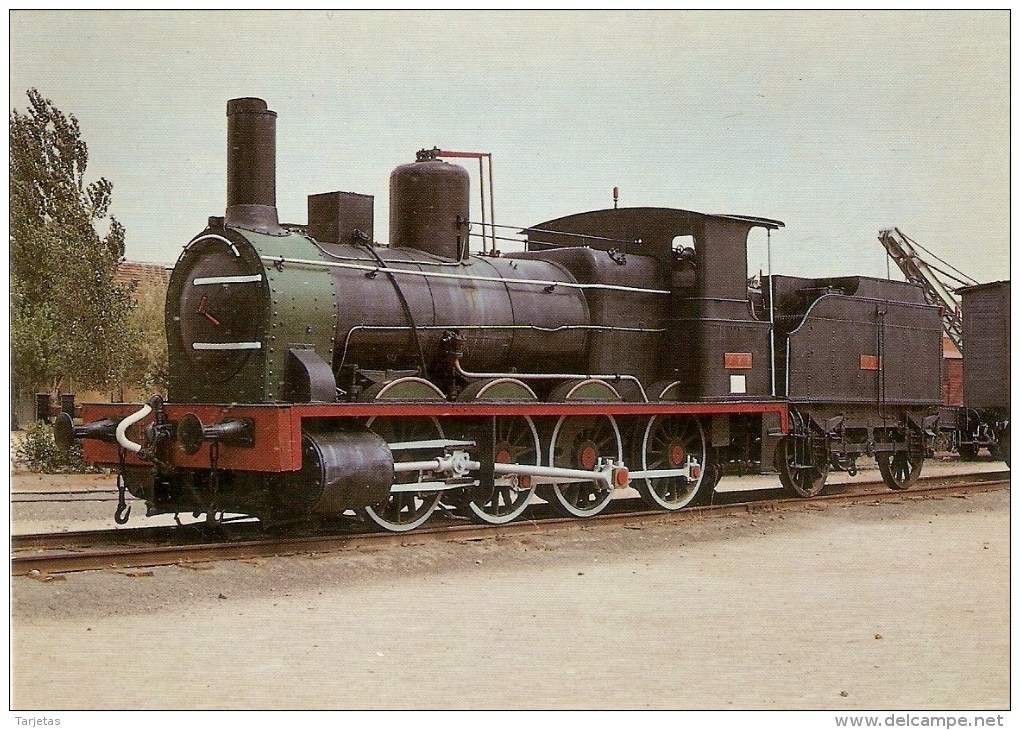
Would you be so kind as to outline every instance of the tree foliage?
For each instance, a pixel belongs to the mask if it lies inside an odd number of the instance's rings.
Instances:
[[[68,451],[57,447],[51,425],[38,422],[34,422],[25,427],[23,436],[15,443],[12,453],[15,468],[24,468],[31,472],[48,473],[81,473],[93,471],[84,461],[80,442],[74,442]]]
[[[124,252],[124,227],[109,213],[113,184],[104,178],[86,183],[88,150],[74,115],[66,115],[35,89],[30,89],[27,113],[15,110],[10,113],[10,229],[12,365],[16,381],[22,388],[51,389],[63,378],[73,378],[77,386],[101,388],[119,379],[124,371],[124,350],[132,346],[128,316],[132,306],[130,288],[115,283],[116,267]]]
[[[135,291],[135,305],[131,313],[129,323],[135,343],[125,362],[126,368],[122,382],[126,386],[138,387],[146,394],[158,393],[166,394],[169,381],[167,347],[164,316],[164,305],[166,297],[166,286],[150,282],[140,282]]]

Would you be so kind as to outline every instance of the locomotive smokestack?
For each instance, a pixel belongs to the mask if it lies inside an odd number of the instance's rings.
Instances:
[[[227,101],[227,206],[225,216],[226,225],[272,234],[281,233],[276,206],[275,153],[276,112],[269,110],[265,101],[257,98],[238,98]]]

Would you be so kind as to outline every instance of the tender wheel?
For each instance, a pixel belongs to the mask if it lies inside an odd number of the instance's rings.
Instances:
[[[788,493],[795,497],[808,498],[817,496],[823,491],[829,470],[829,462],[818,457],[812,452],[802,455],[797,453],[796,442],[792,437],[784,437],[778,444],[775,457],[775,467],[779,475],[781,483]]]
[[[465,490],[459,506],[474,521],[485,524],[505,524],[517,518],[524,512],[535,490],[529,477],[496,476],[494,484],[480,486]],[[537,430],[531,418],[524,416],[498,416],[489,421],[485,426],[493,428],[493,446],[492,457],[494,462],[537,466],[540,462],[540,442]],[[504,378],[473,383],[461,393],[458,399],[462,401],[494,400],[519,402],[537,400],[534,392],[524,383],[513,379]]]
[[[882,453],[875,456],[884,482],[890,488],[896,490],[906,490],[915,482],[921,471],[924,459],[923,453],[911,456],[906,452],[898,452],[894,454]]]
[[[622,461],[622,442],[616,421],[609,415],[596,416],[562,416],[556,424],[551,437],[549,451],[549,465],[574,469],[591,470],[595,468],[600,457]],[[592,481],[554,484],[541,487],[538,493],[562,516],[591,517],[603,511],[611,500],[613,490],[602,482]]]
[[[958,448],[958,452],[961,459],[965,461],[972,461],[977,459],[979,450],[978,446],[974,444],[961,444]]]
[[[381,504],[362,508],[361,513],[371,522],[388,531],[401,532],[412,530],[425,522],[438,505],[442,496],[442,491],[424,491],[420,492],[393,492]],[[389,443],[440,439],[444,437],[439,422],[433,418],[395,417],[379,417],[368,420],[367,427]],[[433,453],[414,450],[401,450],[394,453],[394,461],[415,461],[429,458]],[[424,480],[421,473],[403,473],[395,475],[394,484],[406,484]]]
[[[909,454],[905,450],[893,454],[885,453],[876,454],[876,460],[884,482],[890,488],[896,490],[904,490],[909,488],[917,479],[921,471],[924,460],[923,451]]]
[[[706,477],[708,469],[704,431],[698,419],[688,416],[654,416],[647,424],[641,442],[640,462],[643,470],[670,469],[680,468],[691,459],[700,466],[698,477],[691,479],[680,476],[639,479],[633,484],[647,503],[654,507],[674,512],[699,500],[703,486],[707,489],[711,480]]]
[[[905,450],[892,453],[884,452],[876,454],[876,460],[884,482],[890,488],[896,490],[904,490],[909,488],[917,479],[921,472],[924,460],[925,450],[925,436],[916,429],[909,428],[906,433]]]

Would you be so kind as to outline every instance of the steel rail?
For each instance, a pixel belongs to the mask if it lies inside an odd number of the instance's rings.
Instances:
[[[150,540],[162,538],[168,539],[183,532],[204,529],[205,522],[196,521],[177,526],[150,526],[110,529],[16,534],[11,536],[11,547],[15,550],[56,548],[69,546],[78,547],[86,546],[102,540],[114,540],[123,541],[129,539]],[[1011,472],[1005,470],[979,473],[920,476],[913,489],[906,490],[906,494],[916,494],[924,484],[945,484],[949,486],[971,480],[995,480],[1008,478]],[[880,479],[867,481],[837,483],[826,485],[826,496],[844,494],[848,489],[861,490],[874,489],[878,493],[884,493],[888,490]],[[800,499],[786,496],[767,496],[781,494],[781,487],[777,486],[763,489],[716,493],[716,499],[737,500],[748,495],[764,495],[761,500],[770,501],[777,499]],[[252,517],[250,522],[239,521],[233,524],[232,529],[245,524],[256,526],[262,524]],[[613,504],[640,503],[639,498],[621,498]],[[651,513],[666,514],[678,514],[652,510]],[[740,502],[745,503],[752,500],[745,499]]]
[[[995,491],[1009,487],[1008,471],[992,473],[930,477],[931,486],[918,486],[910,490],[859,491],[861,487],[878,485],[882,482],[852,485],[855,491],[804,499],[785,497],[687,508],[674,512],[646,510],[605,513],[590,519],[552,518],[522,520],[499,526],[463,524],[425,528],[410,533],[358,532],[339,535],[318,535],[276,539],[239,540],[227,543],[205,543],[185,545],[131,547],[80,552],[58,552],[12,556],[12,575],[65,573],[114,568],[120,569],[227,560],[335,552],[366,543],[381,545],[395,544],[404,546],[433,540],[454,541],[547,533],[551,531],[618,527],[633,523],[657,523],[808,508],[828,504],[849,504],[928,499],[937,496]],[[13,549],[39,545],[40,539],[62,538],[65,546],[68,538],[81,539],[86,545],[109,536],[140,537],[142,532],[159,530],[165,538],[168,528],[141,528],[134,530],[122,530],[17,536],[12,539]]]
[[[90,530],[12,535],[10,545],[13,551],[78,548],[86,548],[93,545],[115,542],[121,544],[131,541],[146,543],[158,540],[168,540],[193,531],[197,532],[205,525],[201,521],[177,526],[150,526],[112,529]],[[253,519],[251,526],[260,524]]]
[[[46,496],[28,494],[28,495],[13,494],[10,500],[10,504],[54,503],[89,502],[93,502],[97,503],[118,501],[118,497],[116,492],[108,492],[103,494],[105,495],[64,493]]]
[[[15,490],[10,492],[11,496],[24,495],[41,496],[78,494],[117,494],[116,488],[105,488],[103,489],[74,489],[52,490]]]

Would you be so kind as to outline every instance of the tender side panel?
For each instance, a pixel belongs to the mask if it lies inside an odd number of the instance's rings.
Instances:
[[[788,339],[788,367],[789,399],[800,402],[827,402],[937,405],[941,398],[940,362],[941,358],[941,328],[937,310],[933,307],[836,295],[826,295],[817,300]]]

